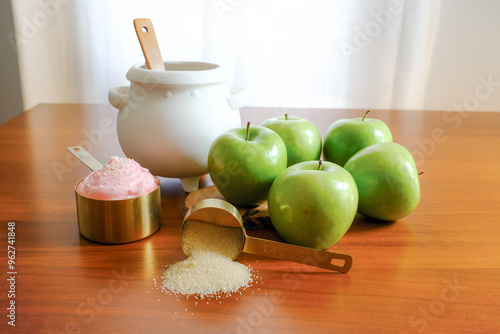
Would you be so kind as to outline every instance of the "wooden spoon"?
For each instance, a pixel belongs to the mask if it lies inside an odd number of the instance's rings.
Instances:
[[[147,18],[134,19],[134,25],[143,53],[145,57],[148,69],[158,71],[164,71],[165,67],[163,61],[159,47],[155,33],[151,20]]]

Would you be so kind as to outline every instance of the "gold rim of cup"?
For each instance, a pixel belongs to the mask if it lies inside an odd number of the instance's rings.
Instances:
[[[161,199],[160,180],[155,177],[155,181],[158,186],[151,192],[138,197],[128,199],[116,200],[101,200],[89,198],[84,196],[77,191],[77,185],[84,180],[82,179],[76,183],[75,188],[78,222],[80,234],[91,241],[107,244],[120,244],[134,242],[145,238],[153,234],[159,229],[161,222]]]
[[[181,247],[187,256],[187,251],[185,248],[183,240],[183,230],[187,223],[191,221],[209,223],[222,227],[232,228],[236,228],[240,230],[242,235],[241,244],[237,254],[233,259],[234,261],[243,250],[247,236],[244,227],[244,223],[242,217],[237,208],[230,203],[224,200],[215,198],[206,198],[208,199],[203,199],[191,206],[185,215],[181,226],[180,235]]]

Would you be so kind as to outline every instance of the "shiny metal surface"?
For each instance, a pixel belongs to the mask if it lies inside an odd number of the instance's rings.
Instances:
[[[80,233],[86,238],[96,242],[108,244],[119,244],[132,242],[143,239],[151,235],[159,229],[161,222],[161,205],[160,182],[157,178],[158,187],[155,190],[142,196],[130,199],[120,200],[98,200],[85,197],[78,193],[75,185],[75,191],[77,208],[78,222]]]
[[[237,227],[241,228],[243,235],[243,241],[238,254],[235,258],[242,252],[283,260],[295,262],[340,272],[347,273],[352,266],[352,257],[349,255],[304,247],[248,236],[245,231],[242,218],[238,210],[230,203],[220,199],[211,198],[201,200],[192,206],[187,212],[184,218],[181,228],[181,245],[184,251],[182,234],[184,226],[187,221],[196,221],[210,223],[225,227]],[[339,262],[340,259],[340,263],[333,263],[334,261]]]

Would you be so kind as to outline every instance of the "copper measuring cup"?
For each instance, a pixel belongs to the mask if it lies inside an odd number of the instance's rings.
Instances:
[[[242,241],[240,249],[235,258],[242,252],[309,265],[343,273],[347,273],[350,269],[352,265],[352,257],[349,255],[321,250],[305,247],[248,236],[245,231],[242,218],[236,207],[226,201],[220,199],[211,198],[201,200],[192,206],[187,212],[184,218],[181,228],[181,246],[186,254],[182,236],[185,223],[189,221],[212,223],[220,226],[240,229],[242,234]],[[334,264],[333,260],[344,260],[343,265]]]
[[[79,230],[84,237],[94,242],[109,244],[119,244],[137,241],[145,238],[153,234],[159,229],[161,222],[161,203],[160,182],[158,178],[155,178],[158,187],[150,193],[134,198],[119,200],[99,200],[86,197],[77,191],[77,185],[84,180],[79,180],[75,186],[75,193],[76,199]],[[92,156],[81,146],[67,147],[72,154],[93,171],[100,169],[104,166]]]

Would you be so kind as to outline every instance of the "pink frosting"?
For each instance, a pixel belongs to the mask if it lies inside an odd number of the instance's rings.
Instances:
[[[156,189],[158,185],[154,176],[150,173],[148,169],[141,167],[139,163],[131,159],[113,156],[110,161],[99,170],[93,172],[81,181],[77,186],[77,191],[82,195],[89,198],[101,200],[119,200],[137,197],[144,195]]]

